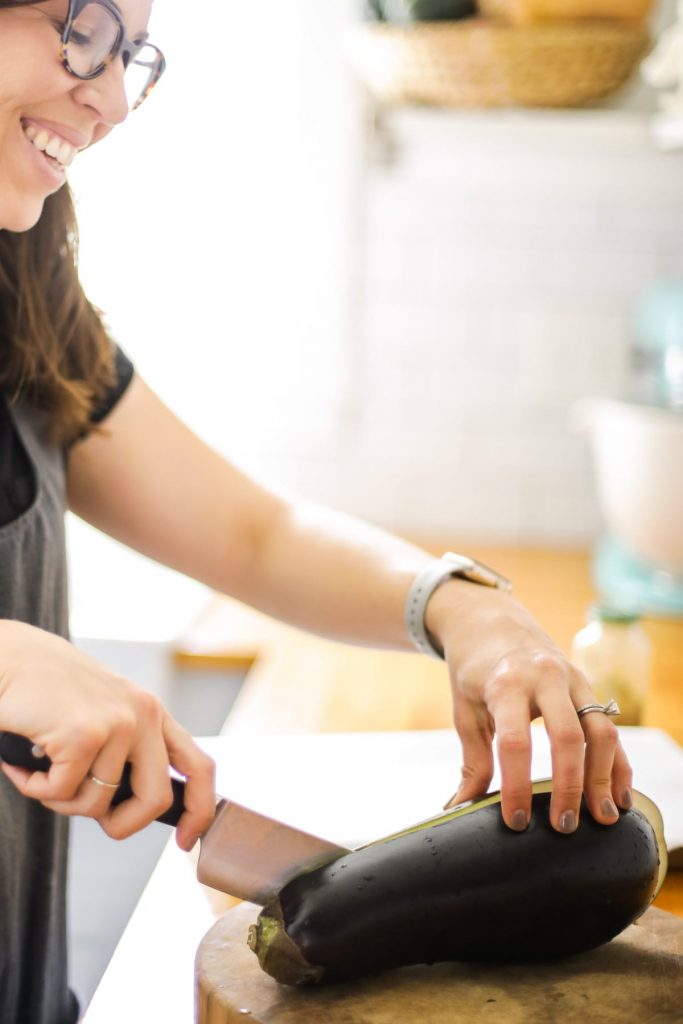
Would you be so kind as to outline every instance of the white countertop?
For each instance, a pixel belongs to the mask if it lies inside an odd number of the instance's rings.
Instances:
[[[348,846],[355,846],[436,814],[457,787],[461,752],[456,734],[449,730],[391,733],[363,733],[207,738],[200,743],[217,761],[217,791],[264,813]],[[84,1018],[83,1024],[154,1024],[190,1024],[194,1018],[194,957],[199,943],[216,918],[206,890],[196,882],[192,860],[169,841]],[[683,750],[661,730],[621,728],[622,741],[633,766],[636,786],[658,803],[665,821],[668,848],[683,847]],[[544,729],[534,726],[533,777],[540,778],[550,774],[549,749]]]

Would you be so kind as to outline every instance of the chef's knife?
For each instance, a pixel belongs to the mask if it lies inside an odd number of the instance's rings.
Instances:
[[[244,900],[264,905],[295,875],[330,862],[350,852],[345,848],[270,818],[232,801],[217,796],[216,817],[201,838],[197,875],[200,882]],[[33,771],[48,771],[52,762],[24,736],[0,731],[0,761]],[[185,781],[172,777],[173,804],[156,820],[175,827],[184,811]],[[126,763],[120,784],[112,799],[112,805],[119,804],[133,795],[130,780],[131,765]]]

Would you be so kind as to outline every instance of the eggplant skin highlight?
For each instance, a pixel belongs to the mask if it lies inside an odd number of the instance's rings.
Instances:
[[[661,885],[667,864],[657,809],[644,797],[645,813],[635,807],[620,813],[618,822],[607,827],[596,823],[582,804],[578,830],[569,836],[554,832],[549,822],[550,786],[544,792],[534,792],[530,825],[522,834],[509,830],[502,821],[499,794],[361,848],[329,864],[293,878],[261,912],[247,939],[263,970],[284,985],[310,985],[348,980],[403,966],[448,961],[531,963],[577,954],[608,942],[646,911]]]

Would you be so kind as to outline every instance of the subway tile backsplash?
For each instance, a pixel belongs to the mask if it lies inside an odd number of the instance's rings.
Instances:
[[[589,542],[600,528],[587,443],[570,424],[569,409],[577,398],[590,394],[626,396],[628,389],[635,306],[642,291],[658,277],[683,276],[683,153],[658,153],[649,137],[646,116],[629,112],[597,111],[526,114],[471,114],[410,110],[387,115],[381,129],[394,159],[383,160],[384,146],[369,146],[357,200],[361,207],[350,265],[354,268],[354,327],[339,359],[347,394],[316,410],[319,427],[332,440],[318,450],[281,446],[279,472],[298,489],[400,531],[509,542],[569,544]],[[332,416],[339,429],[328,431]]]

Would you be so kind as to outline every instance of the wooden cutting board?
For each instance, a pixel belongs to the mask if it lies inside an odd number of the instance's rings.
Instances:
[[[618,1024],[683,1024],[683,919],[654,908],[609,944],[591,952],[552,964],[500,967],[453,964],[407,968],[362,981],[318,989],[302,990],[280,986],[262,972],[255,955],[245,945],[249,926],[256,918],[259,908],[244,903],[224,915],[206,935],[197,952],[196,1021],[203,1024],[423,1024]]]

